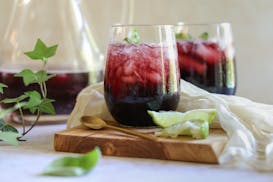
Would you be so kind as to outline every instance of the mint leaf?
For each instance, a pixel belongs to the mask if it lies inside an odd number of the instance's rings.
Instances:
[[[14,75],[17,77],[22,77],[23,79],[24,85],[27,86],[33,83],[36,83],[37,82],[37,78],[35,73],[31,70],[30,69],[26,69]]]
[[[45,98],[46,99],[43,99],[39,106],[38,105],[39,110],[43,113],[54,115],[56,114],[55,109],[52,103],[56,100],[54,100]]]
[[[8,87],[8,86],[2,83],[0,83],[0,92],[2,95],[4,91],[2,90],[7,87]]]
[[[19,137],[21,137],[21,135],[17,133],[8,131],[9,132],[0,132],[0,140],[1,140],[11,145],[15,145],[15,146],[19,145],[19,143],[17,139]]]
[[[55,176],[81,176],[86,174],[95,167],[99,160],[101,156],[101,154],[100,149],[96,147],[96,148],[89,152],[85,154],[78,157],[65,157],[58,159],[54,161],[47,167],[46,168],[42,174],[44,175]]]
[[[136,28],[133,28],[129,33],[128,37],[125,37],[124,40],[126,42],[129,44],[136,44],[140,43],[140,37],[137,31],[136,32]]]
[[[178,33],[174,36],[176,36],[176,39],[187,40],[192,40],[193,38],[189,33],[185,33],[181,32],[182,33]]]
[[[203,32],[199,37],[199,38],[204,40],[208,40],[209,36],[210,35],[206,32]]]
[[[23,54],[27,55],[30,58],[34,60],[39,60],[46,61],[47,59],[48,58],[54,56],[56,52],[58,45],[54,45],[49,47],[46,46],[44,42],[40,39],[38,39],[35,45],[35,47],[33,51],[26,52]]]

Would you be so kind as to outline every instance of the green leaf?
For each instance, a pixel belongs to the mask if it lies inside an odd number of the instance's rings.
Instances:
[[[8,86],[2,83],[0,83],[0,92],[2,95],[4,91],[2,90],[7,87],[8,87]]]
[[[2,127],[0,129],[2,132],[10,132],[19,133],[17,129],[11,125],[7,124]]]
[[[13,103],[17,103],[27,98],[29,96],[25,95],[21,95],[21,96],[14,98],[7,98],[2,100],[1,102],[2,102],[6,104]]]
[[[19,143],[17,139],[18,137],[22,137],[21,136],[19,133],[11,132],[0,132],[0,140],[1,140],[11,145],[15,145],[15,146],[19,145]]]
[[[37,106],[42,103],[42,98],[39,92],[35,91],[31,91],[23,93],[28,97],[29,97],[29,99],[24,106],[25,109],[27,109]]]
[[[133,28],[129,33],[128,37],[125,37],[124,40],[126,42],[129,44],[136,44],[140,43],[140,37],[137,31],[136,32],[136,28]]]
[[[210,35],[206,32],[203,32],[199,37],[199,38],[204,40],[208,40],[209,36]]]
[[[99,160],[101,156],[101,154],[100,149],[96,147],[95,149],[85,154],[78,157],[65,157],[58,159],[54,161],[47,167],[46,168],[42,174],[44,175],[55,176],[81,176],[86,174],[95,167]]]
[[[188,33],[180,32],[182,33],[177,33],[176,35],[176,39],[187,40],[191,40],[194,38]]]
[[[49,79],[54,77],[57,75],[55,74],[48,75],[46,72],[47,71],[41,70],[36,73],[37,80],[39,83],[48,81]]]
[[[0,119],[0,129],[5,125],[6,125],[5,121],[1,118]]]
[[[30,84],[35,83],[37,83],[37,77],[36,75],[32,70],[28,69],[24,69],[24,70],[14,75],[17,77],[22,77],[23,79],[24,85],[27,86]]]
[[[47,59],[48,58],[54,56],[56,52],[58,45],[55,45],[47,47],[44,42],[40,39],[38,39],[35,45],[35,47],[33,51],[25,52],[24,54],[28,56],[30,58],[34,60],[39,60],[46,61]]]
[[[54,115],[56,114],[55,109],[52,103],[52,102],[56,101],[55,100],[44,98],[46,99],[43,99],[41,103],[38,107],[38,109],[42,112],[40,113],[44,113]]]

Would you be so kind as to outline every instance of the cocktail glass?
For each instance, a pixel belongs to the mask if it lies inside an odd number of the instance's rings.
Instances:
[[[159,111],[160,110],[175,110],[179,101],[179,90],[180,76],[177,59],[177,53],[176,44],[173,26],[169,25],[116,25],[112,27],[111,38],[108,47],[106,62],[104,85],[104,95],[107,106],[113,117],[121,124],[129,126],[145,127],[154,125],[151,117],[147,114],[147,110]]]
[[[236,90],[236,78],[235,55],[231,26],[229,23],[220,23],[216,24],[178,24],[176,27],[176,32],[178,55],[179,64],[180,68],[181,78],[192,83],[201,88],[213,93],[232,95],[234,95]]]

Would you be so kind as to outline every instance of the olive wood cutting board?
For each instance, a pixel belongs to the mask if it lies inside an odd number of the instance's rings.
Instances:
[[[159,140],[156,142],[123,133],[109,129],[95,130],[91,130],[83,126],[79,126],[71,129],[69,129],[55,133],[54,140],[54,147],[56,151],[79,153],[84,153],[89,151],[96,146],[100,147],[103,155],[115,156],[160,159],[168,160],[185,161],[218,164],[218,157],[223,149],[227,141],[227,135],[222,129],[210,129],[210,134],[208,138],[200,140],[196,140],[189,137],[181,136],[177,138],[167,138],[159,137]],[[130,129],[135,130],[151,135],[157,130],[156,128],[144,129]]]

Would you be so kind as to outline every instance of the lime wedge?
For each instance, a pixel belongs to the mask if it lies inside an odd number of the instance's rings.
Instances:
[[[202,139],[206,138],[209,134],[209,124],[208,122],[198,121],[184,121],[186,122],[181,122],[177,124],[171,126],[167,128],[165,128],[155,133],[156,136],[173,137],[175,138],[180,135],[192,136],[193,138],[198,139]]]
[[[188,111],[184,113],[175,111],[162,111],[158,112],[154,111],[147,111],[148,113],[152,118],[155,124],[163,128],[166,128],[179,123],[181,122],[190,121],[195,121],[208,122],[208,124],[211,124],[213,121],[216,115],[216,109],[198,109],[194,110]]]

